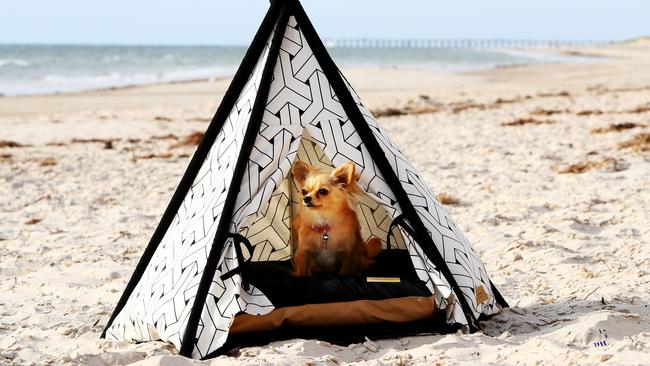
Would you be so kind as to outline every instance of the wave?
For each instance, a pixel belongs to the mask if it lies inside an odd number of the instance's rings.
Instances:
[[[23,80],[4,80],[0,85],[0,94],[8,96],[36,94],[45,94],[67,92],[76,92],[80,91],[132,86],[184,81],[203,80],[228,76],[234,74],[234,67],[220,67],[216,68],[203,68],[170,70],[160,73],[150,73],[140,72],[127,74],[115,71],[96,75],[89,75],[71,76],[59,74],[48,74],[37,79]]]
[[[27,60],[8,58],[10,59],[0,59],[0,67],[10,66],[14,66],[25,67],[30,65],[30,64]]]

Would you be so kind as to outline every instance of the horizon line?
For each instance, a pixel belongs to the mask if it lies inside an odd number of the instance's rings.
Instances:
[[[331,38],[325,37],[322,38],[324,42],[344,43],[351,41],[412,41],[416,42],[437,41],[450,41],[454,42],[473,41],[495,41],[518,42],[542,42],[581,43],[625,43],[650,38],[650,35],[621,39],[601,39],[557,38],[553,39],[549,38],[505,38],[501,37],[489,38],[474,38],[470,37],[448,38],[392,38],[386,37],[382,38],[364,37]],[[224,43],[219,44],[213,43],[169,43],[153,42],[149,43],[139,42],[99,42],[95,43],[81,42],[52,42],[42,41],[28,42],[0,41],[0,46],[70,46],[93,47],[202,47],[248,47],[250,44]]]

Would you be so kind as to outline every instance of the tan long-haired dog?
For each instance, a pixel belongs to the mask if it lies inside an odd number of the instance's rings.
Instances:
[[[294,258],[296,275],[303,276],[322,274],[357,274],[369,266],[373,258],[382,251],[381,243],[378,238],[371,238],[366,245],[362,239],[357,215],[354,208],[356,204],[355,195],[361,192],[357,184],[358,176],[355,171],[355,165],[351,162],[346,163],[329,173],[322,172],[303,162],[295,162],[292,167],[292,173],[302,195],[302,202],[299,207],[298,213],[292,224],[292,231],[295,247]]]

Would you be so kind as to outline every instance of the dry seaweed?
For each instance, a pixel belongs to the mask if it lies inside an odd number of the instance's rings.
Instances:
[[[13,163],[12,154],[4,153],[2,154],[0,154],[0,163]]]
[[[185,146],[195,146],[199,144],[202,139],[204,135],[202,132],[194,132],[184,137],[183,140],[176,143],[170,146],[171,150],[172,149]]]
[[[464,102],[460,103],[456,103],[452,104],[452,113],[457,114],[461,112],[466,110],[471,109],[485,110],[489,108],[489,106],[485,104],[476,103],[470,102]]]
[[[556,123],[555,121],[551,120],[540,120],[532,118],[519,118],[510,122],[505,122],[500,125],[505,126],[516,126],[531,125],[552,124]]]
[[[548,116],[558,114],[566,113],[569,111],[565,110],[559,110],[549,109],[537,108],[529,113],[529,114],[534,115]]]
[[[539,97],[569,97],[571,96],[569,92],[567,91],[559,91],[561,92],[557,92],[539,93],[536,95]]]
[[[177,136],[173,134],[167,134],[169,135],[155,136],[151,137],[151,139],[156,140],[174,139],[178,140],[178,136]]]
[[[53,166],[58,164],[57,160],[56,160],[53,158],[46,158],[38,161],[38,165],[44,167]]]
[[[628,111],[626,112],[629,113],[638,114],[643,113],[650,112],[650,106],[646,105],[642,106],[639,106],[635,108]]]
[[[628,92],[642,91],[646,90],[650,90],[650,86],[633,87],[613,88],[608,88],[602,85],[595,85],[597,86],[588,87],[587,90],[591,92],[594,92],[600,95],[607,93]]]
[[[629,129],[646,127],[646,125],[632,122],[625,122],[612,124],[606,127],[596,128],[591,130],[591,133],[596,134],[606,133],[611,132],[620,132]]]
[[[616,159],[612,158],[606,158],[599,161],[590,161],[571,164],[565,167],[558,170],[559,174],[580,174],[584,173],[593,169],[601,169],[605,168],[611,171],[620,171],[624,169],[622,164]]]
[[[151,153],[139,156],[134,156],[132,161],[136,162],[140,160],[159,159],[168,159],[173,157],[172,153],[167,152],[165,153]]]
[[[4,140],[0,140],[0,148],[17,148],[31,146],[18,143],[14,141]]]
[[[645,152],[650,151],[650,133],[639,133],[632,138],[623,142],[619,143],[619,149],[631,149],[636,152]]]
[[[576,112],[577,117],[578,116],[585,116],[596,115],[600,115],[604,114],[604,112],[600,110],[583,110]]]
[[[413,106],[415,107],[410,107],[407,109],[407,113],[417,115],[422,114],[438,113],[441,109],[437,107],[427,106]]]
[[[418,98],[409,100],[403,107],[391,107],[380,109],[370,111],[376,117],[386,117],[408,115],[414,115],[434,113],[441,111],[442,104],[434,101],[427,95],[420,95]]]
[[[381,117],[385,117],[400,116],[408,114],[407,110],[405,109],[401,109],[389,107],[389,108],[373,110],[371,112],[373,116],[377,118]]]
[[[533,97],[529,95],[525,95],[523,96],[514,96],[516,97],[510,99],[502,98],[498,98],[495,100],[494,105],[509,104],[521,102],[525,100],[528,100],[533,98]]]
[[[446,205],[458,205],[460,202],[460,200],[447,193],[439,193],[436,197],[439,202]]]
[[[93,138],[85,139],[77,138],[73,138],[70,142],[74,144],[83,143],[100,143],[104,144],[104,149],[113,149],[113,143],[121,140],[116,138],[107,139]]]
[[[411,100],[403,107],[391,107],[373,110],[370,112],[376,117],[414,115],[436,113],[444,110],[448,110],[452,113],[457,114],[464,111],[472,109],[481,110],[486,110],[499,108],[506,104],[518,103],[533,98],[531,95],[517,96],[509,99],[505,98],[498,98],[492,103],[479,103],[469,100],[461,102],[456,102],[444,105],[438,102],[432,101],[430,97],[426,95],[420,95],[419,98]]]

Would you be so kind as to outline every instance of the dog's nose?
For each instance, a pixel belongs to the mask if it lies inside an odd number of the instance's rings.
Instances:
[[[312,197],[310,196],[304,196],[303,199],[304,203],[308,204],[309,203],[312,201]]]

